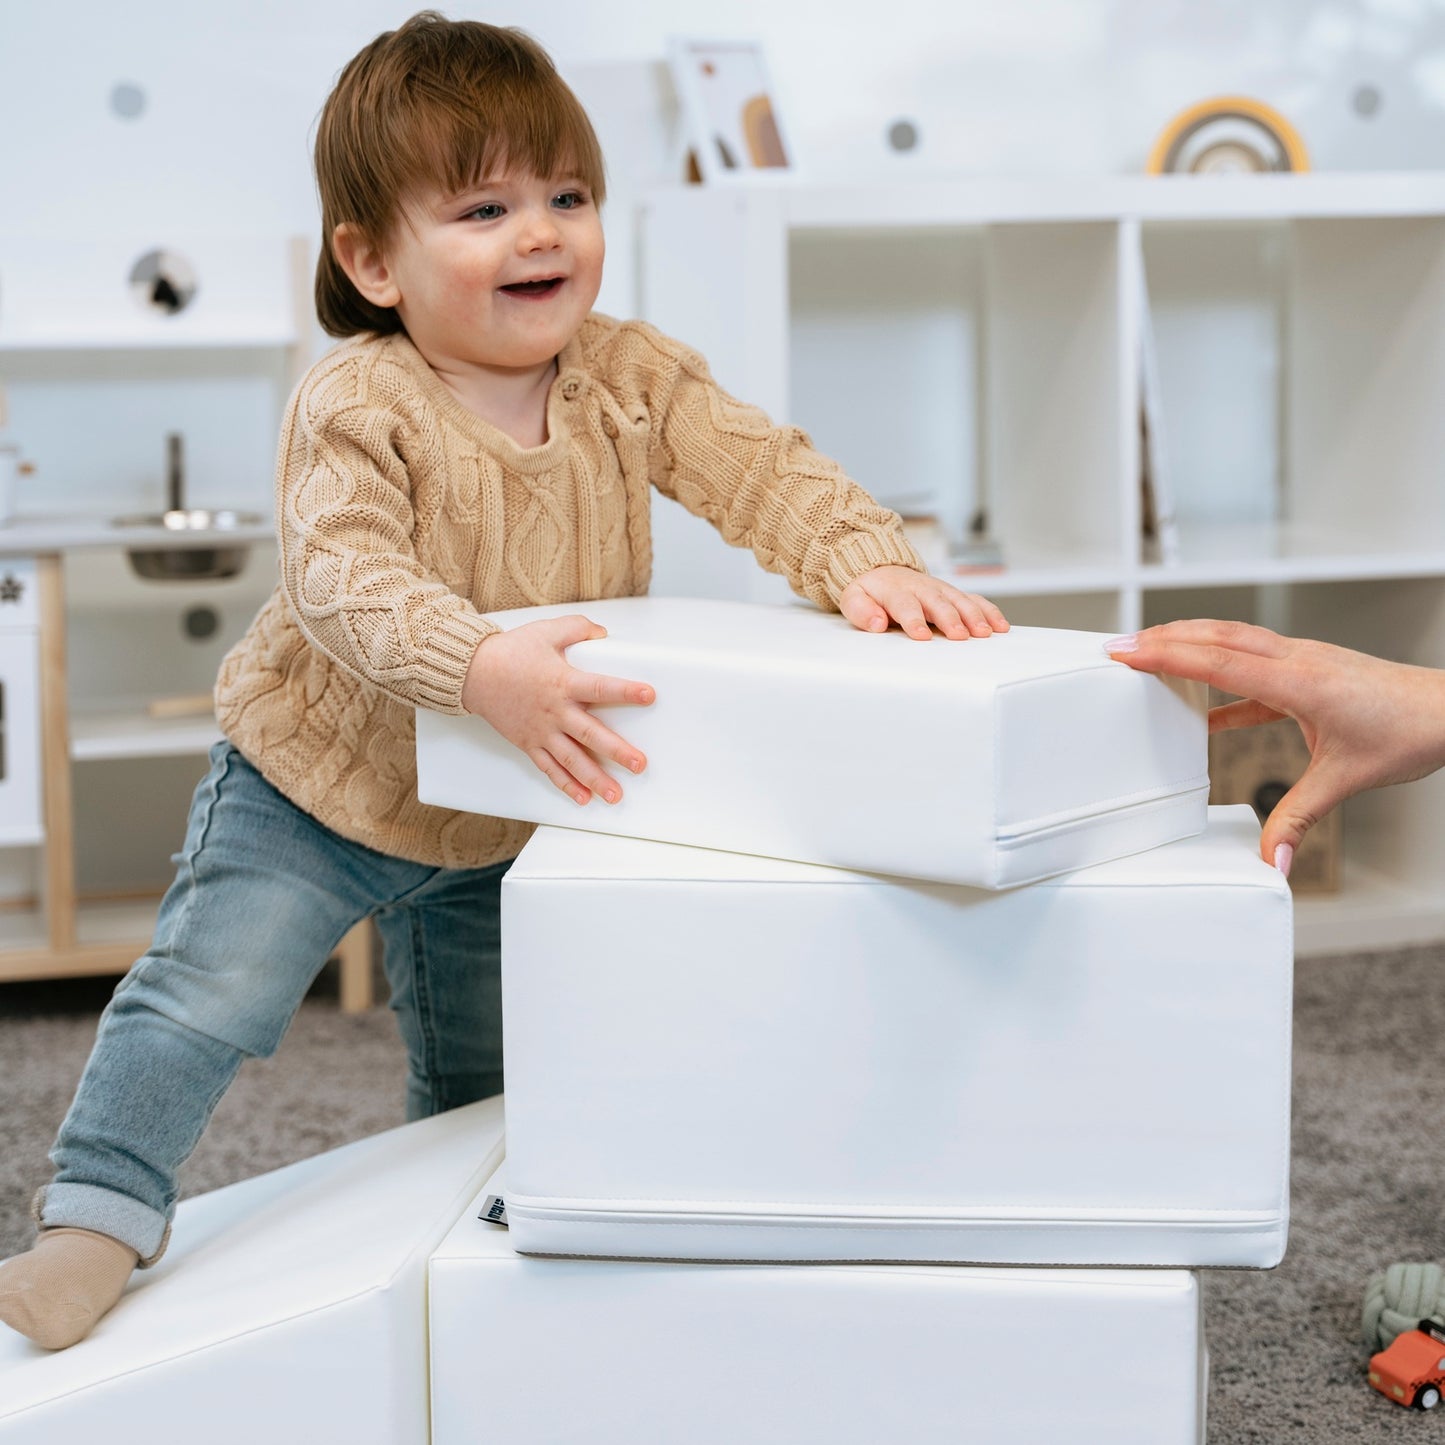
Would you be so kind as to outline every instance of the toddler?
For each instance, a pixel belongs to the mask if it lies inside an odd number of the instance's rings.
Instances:
[[[417,1118],[501,1091],[498,887],[529,826],[420,804],[416,796],[413,719],[417,707],[481,716],[581,805],[621,798],[616,772],[640,773],[646,759],[590,711],[593,704],[650,704],[646,683],[583,673],[567,664],[566,647],[603,632],[581,615],[498,630],[484,612],[642,593],[649,584],[651,487],[677,499],[816,603],[873,632],[897,622],[912,638],[985,636],[1008,625],[994,605],[927,575],[891,512],[878,506],[794,429],[779,428],[717,387],[700,356],[648,326],[592,313],[603,269],[603,157],[587,117],[542,50],[521,32],[423,13],[373,41],[343,69],[319,120],[314,156],[324,227],[315,298],[323,328],[343,341],[308,372],[288,405],[277,465],[278,587],[220,668],[215,705],[224,736],[194,797],[175,879],[159,910],[154,943],[117,988],[53,1152],[55,1180],[36,1197],[37,1244],[0,1267],[0,1318],[49,1349],[78,1342],[115,1303],[135,1266],[153,1264],[165,1250],[181,1167],[244,1058],[271,1055],[334,944],[361,918],[375,917],[408,1062],[407,1117]]]

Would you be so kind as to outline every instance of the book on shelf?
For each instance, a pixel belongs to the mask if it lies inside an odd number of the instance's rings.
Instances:
[[[1167,564],[1179,561],[1180,547],[1173,491],[1168,468],[1157,347],[1150,306],[1141,239],[1136,239],[1137,250],[1133,270],[1136,290],[1136,345],[1139,388],[1139,460],[1141,503],[1141,538],[1144,560]]]

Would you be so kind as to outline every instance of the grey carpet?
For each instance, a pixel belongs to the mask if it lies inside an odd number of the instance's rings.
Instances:
[[[1392,1405],[1366,1386],[1356,1324],[1362,1285],[1369,1272],[1395,1259],[1445,1259],[1440,1142],[1445,1105],[1445,949],[1429,948],[1307,961],[1299,967],[1296,992],[1293,1223],[1288,1259],[1274,1272],[1210,1271],[1205,1278],[1207,1328],[1212,1357],[1210,1445],[1320,1445],[1437,1438],[1445,1424]],[[246,1064],[183,1177],[186,1194],[218,1187],[401,1122],[404,1057],[388,1012],[339,1016],[333,999],[309,999],[275,1058]],[[45,1154],[79,1076],[110,982],[77,981],[65,984],[0,986],[0,1258],[26,1246],[28,1196],[47,1173]]]

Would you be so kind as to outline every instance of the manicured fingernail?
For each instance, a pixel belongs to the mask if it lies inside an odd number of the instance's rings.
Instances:
[[[1137,633],[1112,638],[1104,644],[1104,650],[1111,654],[1120,654],[1138,651],[1139,642]]]
[[[580,790],[572,795],[574,802],[580,806],[584,806],[588,802],[589,796],[587,792]]]
[[[1290,872],[1294,855],[1294,847],[1287,843],[1281,843],[1276,847],[1274,855],[1274,865],[1287,880]]]
[[[609,789],[603,795],[606,802],[610,804],[614,804],[619,801],[621,794],[615,789]]]

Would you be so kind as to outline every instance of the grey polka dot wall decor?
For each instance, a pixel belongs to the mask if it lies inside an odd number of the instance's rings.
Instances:
[[[913,121],[906,118],[900,118],[890,124],[886,133],[887,143],[892,150],[903,153],[916,149],[920,140],[919,128]]]
[[[119,118],[130,120],[140,118],[146,107],[147,98],[143,88],[132,82],[118,82],[111,90],[109,100],[111,110]]]

